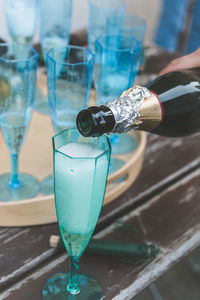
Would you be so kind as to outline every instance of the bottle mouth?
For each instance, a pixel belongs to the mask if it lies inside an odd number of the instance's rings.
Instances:
[[[88,137],[92,132],[93,124],[91,116],[88,110],[83,110],[79,112],[76,119],[76,124],[79,131],[83,136]]]
[[[107,132],[110,132],[113,128],[115,124],[115,123],[112,111],[107,107],[102,105],[101,107],[92,106],[87,109],[80,111],[77,116],[76,120],[76,124],[79,131],[83,136],[88,137],[98,137]],[[110,117],[112,121],[107,122]]]

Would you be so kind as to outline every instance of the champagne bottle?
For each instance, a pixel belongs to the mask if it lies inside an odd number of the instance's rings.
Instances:
[[[200,83],[198,78],[191,74],[186,72],[173,72],[160,76],[154,80],[145,87],[135,86],[123,92],[121,96],[113,101],[108,102],[98,107],[94,106],[84,110],[80,111],[77,117],[77,126],[80,132],[84,136],[99,136],[105,133],[125,133],[132,129],[145,131],[158,134],[159,135],[175,137],[182,136],[186,136],[194,133],[200,131]]]

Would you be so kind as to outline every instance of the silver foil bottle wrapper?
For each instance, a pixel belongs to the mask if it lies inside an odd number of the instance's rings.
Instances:
[[[136,128],[137,128],[137,126],[136,122],[140,116],[139,111],[141,106],[146,98],[150,97],[150,92],[147,88],[138,86],[136,85],[122,93],[122,95],[118,98],[113,101],[109,101],[103,105],[106,106],[110,108],[115,118],[115,122],[116,122],[115,126],[112,131],[112,133],[124,133]]]

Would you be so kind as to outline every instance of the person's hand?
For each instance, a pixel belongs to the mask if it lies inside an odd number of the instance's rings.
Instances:
[[[200,46],[197,50],[189,54],[173,60],[162,70],[160,71],[159,76],[169,72],[179,71],[188,69],[199,68],[200,66]]]

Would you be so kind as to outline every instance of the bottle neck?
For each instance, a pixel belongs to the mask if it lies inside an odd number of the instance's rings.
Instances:
[[[139,114],[138,118],[136,122],[137,128],[134,129],[149,131],[150,132],[152,131],[163,121],[164,117],[164,112],[162,104],[157,94],[150,90],[150,96],[144,99],[144,101],[141,106],[139,110]]]
[[[77,117],[76,121],[77,127],[79,131],[82,135],[86,137],[91,136],[96,137],[100,136],[105,133],[110,132],[111,132],[114,127],[115,123],[115,119],[112,112],[108,107],[104,106],[96,107],[97,106],[92,106],[85,110],[80,111]]]
[[[105,103],[104,105],[98,107],[94,106],[80,112],[79,113],[76,121],[78,130],[82,135],[86,137],[91,136],[95,137],[100,136],[105,133],[124,133],[129,131],[133,129],[148,131],[153,131],[161,122],[163,118],[163,114],[162,105],[159,100],[158,96],[153,92],[144,87],[135,86],[125,91],[119,98],[118,98],[113,101]]]

